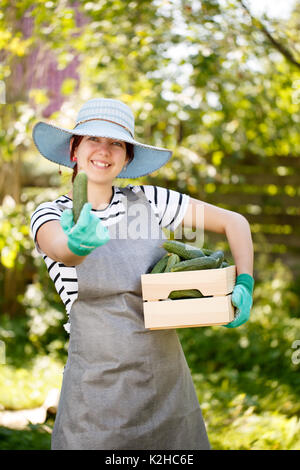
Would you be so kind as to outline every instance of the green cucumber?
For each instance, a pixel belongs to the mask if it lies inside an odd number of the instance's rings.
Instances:
[[[203,297],[203,296],[199,290],[195,289],[188,289],[184,290],[179,290],[173,291],[169,294],[168,298],[174,300],[190,298],[199,298]]]
[[[218,250],[214,252],[208,256],[217,260],[217,264],[216,268],[217,268],[221,267],[222,263],[224,260],[224,252],[222,250]]]
[[[73,183],[73,218],[75,223],[76,223],[80,215],[80,213],[84,205],[84,204],[88,202],[87,195],[87,174],[82,171],[77,174]]]
[[[230,266],[229,265],[229,263],[225,261],[223,261],[220,267],[223,268]]]
[[[154,266],[149,274],[160,273],[164,272],[168,261],[169,255],[170,257],[169,253],[166,253]]]
[[[163,245],[164,249],[169,252],[172,253],[176,254],[182,258],[186,260],[189,260],[200,257],[204,257],[205,255],[202,250],[191,245],[174,240],[169,240],[163,243]]]
[[[207,256],[211,255],[214,251],[210,249],[202,248],[203,253]]]
[[[166,267],[164,272],[170,272],[172,267],[176,264],[180,262],[180,258],[179,255],[172,253],[169,257]]]
[[[188,271],[195,270],[214,269],[218,267],[219,263],[219,260],[220,259],[208,256],[206,257],[196,258],[194,259],[182,261],[178,263],[171,268],[171,272]]]

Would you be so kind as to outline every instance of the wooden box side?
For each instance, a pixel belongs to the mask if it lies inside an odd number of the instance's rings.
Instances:
[[[181,328],[203,326],[222,325],[231,322],[234,318],[234,308],[231,301],[231,295],[206,298],[192,299],[186,299],[173,301],[171,300],[147,302],[143,303],[144,311],[145,327],[151,329],[158,329]]]
[[[207,296],[216,295],[214,296],[226,295],[232,292],[235,283],[236,273],[236,266],[234,265],[225,268],[176,272],[149,274],[145,274],[141,275],[141,280],[143,300],[151,301],[152,300],[167,299],[170,293],[174,290],[195,289],[199,289],[203,296]]]

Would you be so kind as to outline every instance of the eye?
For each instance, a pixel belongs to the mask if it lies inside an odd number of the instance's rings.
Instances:
[[[90,140],[96,140],[99,139],[95,136],[91,136],[87,139]]]
[[[123,147],[123,143],[118,141],[111,142],[113,143],[111,144],[116,145],[122,147]]]

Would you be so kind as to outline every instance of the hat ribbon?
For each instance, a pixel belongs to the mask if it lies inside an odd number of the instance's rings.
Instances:
[[[99,120],[106,121],[120,126],[130,133],[131,137],[134,138],[133,134],[132,133],[129,128],[126,127],[117,122],[106,119],[100,118],[90,118],[92,119],[83,120],[78,122],[73,129],[74,129],[79,125],[86,122],[90,121]]]

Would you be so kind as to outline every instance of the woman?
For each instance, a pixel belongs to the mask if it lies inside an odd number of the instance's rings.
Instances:
[[[75,128],[71,130],[40,122],[33,129],[34,142],[43,156],[59,164],[86,172],[88,179],[88,202],[84,206],[76,225],[72,216],[72,191],[54,201],[41,204],[32,215],[31,227],[38,251],[42,254],[52,278],[69,315],[69,322],[66,327],[70,334],[68,360],[65,368],[59,405],[52,437],[52,449],[210,449],[209,442],[188,366],[175,330],[146,330],[144,326],[140,275],[146,273],[166,253],[161,244],[165,236],[161,228],[176,229],[180,224],[226,234],[237,268],[237,280],[232,297],[233,304],[237,306],[237,317],[226,327],[237,327],[248,320],[252,303],[253,279],[253,251],[249,223],[240,215],[191,198],[187,195],[154,186],[128,186],[122,189],[112,185],[115,178],[134,178],[149,174],[164,165],[171,157],[170,151],[137,142],[134,138],[134,118],[130,109],[118,100],[96,98],[85,103],[79,111]],[[147,236],[137,237],[136,210],[137,204],[140,211],[139,227],[146,228]],[[204,211],[204,227],[199,227],[195,215],[200,206]]]

